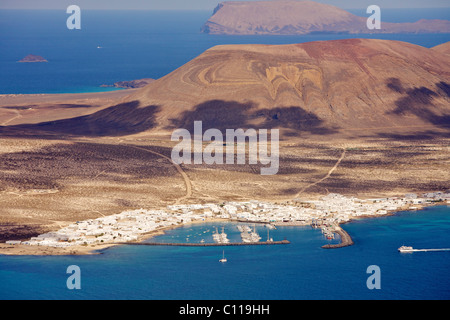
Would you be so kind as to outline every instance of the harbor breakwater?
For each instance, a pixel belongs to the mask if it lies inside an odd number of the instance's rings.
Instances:
[[[339,227],[334,231],[340,236],[341,240],[342,241],[338,244],[328,244],[321,247],[324,249],[334,249],[341,248],[353,245],[354,243],[351,237],[346,231]]]
[[[170,243],[148,242],[125,242],[119,244],[126,245],[131,245],[152,246],[173,246],[196,247],[201,247],[224,246],[240,246],[263,245],[283,245],[290,244],[290,241],[286,240],[276,241],[252,242],[248,242],[222,243]]]

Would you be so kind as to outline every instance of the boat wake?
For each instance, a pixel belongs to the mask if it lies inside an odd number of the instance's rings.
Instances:
[[[412,247],[407,246],[403,246],[399,248],[398,251],[402,253],[419,252],[433,252],[446,251],[450,251],[450,248],[446,248],[428,249],[415,249]]]

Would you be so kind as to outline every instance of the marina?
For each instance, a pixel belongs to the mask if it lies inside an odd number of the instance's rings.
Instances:
[[[222,231],[223,232],[219,233],[217,227],[215,233],[213,233],[213,238],[214,242],[218,243],[219,244],[225,244],[230,242],[230,241],[227,236],[228,235],[224,232],[224,228],[222,226]]]
[[[238,229],[241,233],[241,238],[244,243],[251,243],[260,242],[258,241],[262,239],[256,231],[256,227],[254,225],[253,231],[249,226],[245,225],[247,226],[238,226]],[[267,242],[271,241],[268,238]]]

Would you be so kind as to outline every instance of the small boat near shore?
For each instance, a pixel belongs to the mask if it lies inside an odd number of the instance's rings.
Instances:
[[[219,262],[223,263],[227,262],[227,260],[224,255],[224,250],[223,253],[223,258],[219,260]]]

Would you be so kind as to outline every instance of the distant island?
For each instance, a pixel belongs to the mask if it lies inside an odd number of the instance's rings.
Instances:
[[[22,59],[17,62],[49,62],[46,59],[41,56],[30,54],[28,55]]]
[[[450,33],[450,20],[422,20],[412,23],[394,23],[382,22],[379,30],[368,30],[367,25],[368,17],[359,17],[335,6],[308,1],[279,0],[281,1],[240,1],[222,2],[215,9],[212,16],[204,25],[200,31],[211,34],[250,35],[292,35],[322,33],[364,34],[371,33]]]
[[[101,87],[112,87],[129,89],[134,88],[140,88],[144,87],[155,80],[155,79],[148,78],[144,78],[144,79],[135,80],[127,81],[123,81],[117,82],[112,85],[103,84]]]

